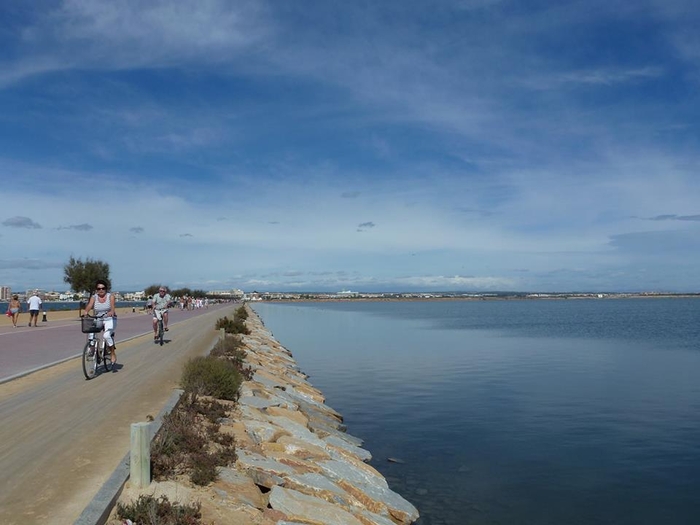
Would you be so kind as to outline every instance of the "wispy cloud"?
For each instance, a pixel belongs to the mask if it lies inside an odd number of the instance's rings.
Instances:
[[[15,228],[34,229],[42,229],[41,225],[35,222],[31,219],[27,217],[21,216],[17,216],[15,217],[9,218],[3,221],[2,225],[9,227]]]
[[[653,66],[646,66],[641,68],[629,69],[603,69],[572,71],[563,73],[557,73],[541,78],[530,78],[525,81],[525,85],[534,89],[549,90],[561,88],[563,84],[579,85],[587,85],[612,86],[618,84],[630,82],[650,80],[661,76],[665,73],[662,68]]]
[[[93,229],[93,226],[89,224],[85,223],[82,224],[65,226],[60,226],[55,229],[60,230],[66,230],[66,229],[70,230],[85,231],[89,231]]]
[[[657,221],[700,221],[700,215],[683,215],[667,214],[665,215],[659,215],[651,217],[646,220]]]
[[[0,259],[0,269],[16,271],[21,270],[54,270],[60,268],[62,270],[64,263],[59,262],[25,258],[27,259]]]
[[[455,276],[426,276],[401,278],[396,281],[400,288],[407,287],[413,287],[437,291],[442,290],[510,290],[516,285],[516,281],[512,279],[506,279],[498,277],[484,277],[462,276],[457,275]]]
[[[222,0],[210,0],[199,2],[189,0],[176,2],[157,0],[145,4],[131,0],[126,2],[106,3],[95,0],[66,0],[53,10],[47,10],[31,24],[23,28],[20,47],[29,57],[20,63],[9,63],[0,76],[0,85],[15,82],[40,73],[81,68],[112,69],[159,67],[204,60],[211,63],[225,62],[266,38],[270,30],[262,4],[254,1],[237,2],[235,6]]]

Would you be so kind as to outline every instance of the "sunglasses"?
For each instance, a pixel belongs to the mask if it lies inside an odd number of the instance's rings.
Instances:
[[[96,290],[106,290],[106,287],[96,287]]]

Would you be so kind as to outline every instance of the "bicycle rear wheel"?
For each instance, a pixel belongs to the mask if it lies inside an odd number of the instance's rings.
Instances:
[[[82,359],[82,366],[84,374],[87,380],[91,379],[96,376],[97,362],[97,350],[96,345],[91,345],[89,340],[85,345],[83,350]]]

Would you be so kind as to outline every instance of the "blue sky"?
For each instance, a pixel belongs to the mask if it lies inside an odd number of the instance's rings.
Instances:
[[[115,289],[132,290],[155,283],[209,289],[332,291],[342,290],[693,291],[700,290],[700,31],[700,7],[692,0],[519,1],[501,0],[367,1],[158,1],[35,0],[0,3],[0,283],[20,290],[33,287],[63,290],[63,266],[70,256],[108,261]]]

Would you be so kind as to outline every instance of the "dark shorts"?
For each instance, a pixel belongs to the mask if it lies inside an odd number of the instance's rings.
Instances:
[[[34,316],[38,316],[39,312],[39,310],[29,310],[30,315]]]

